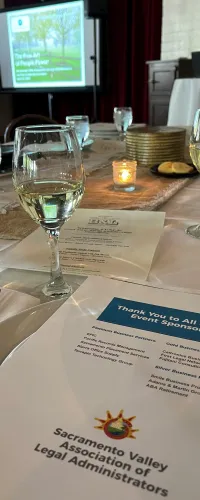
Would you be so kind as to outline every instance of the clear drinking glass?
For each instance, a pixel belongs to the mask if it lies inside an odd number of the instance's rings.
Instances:
[[[89,121],[89,117],[86,115],[73,115],[71,116],[67,116],[66,119],[66,124],[70,124],[74,126],[75,128],[79,143],[81,150],[89,136],[90,130]]]
[[[132,108],[130,107],[115,107],[114,110],[113,117],[116,128],[122,138],[124,138],[127,130],[130,125],[132,124],[133,118]]]
[[[195,115],[194,122],[190,139],[189,147],[190,155],[193,165],[195,166],[199,173],[200,173],[200,109],[198,109]],[[187,228],[186,233],[196,238],[200,239],[200,224],[196,224]]]
[[[74,128],[69,125],[45,125],[43,126],[30,126],[17,128],[15,134],[13,161],[13,183],[21,204],[30,217],[44,229],[48,236],[49,245],[51,249],[51,275],[50,280],[43,288],[43,293],[48,296],[53,296],[67,294],[71,293],[71,288],[66,282],[62,274],[60,266],[59,257],[58,240],[61,227],[73,214],[81,199],[84,192],[85,177],[81,157],[80,149]]]

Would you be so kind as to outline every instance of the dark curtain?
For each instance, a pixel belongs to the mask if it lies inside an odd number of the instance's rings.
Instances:
[[[162,14],[162,0],[117,0],[108,0],[107,39],[107,67],[104,68],[107,73],[107,88],[98,97],[98,117],[100,121],[112,121],[113,117],[113,110],[114,106],[132,106],[134,115],[134,121],[139,122],[148,122],[148,69],[146,61],[151,60],[155,60],[160,58]],[[76,96],[74,93],[66,96],[60,108],[60,118],[63,120],[66,113],[88,113],[92,117],[93,106],[92,103],[92,94],[82,94]]]
[[[132,106],[134,115],[134,122],[148,121],[148,69],[145,61],[160,59],[162,12],[162,0],[108,0],[108,16],[106,21],[104,57],[104,77],[106,73],[106,85],[98,95],[98,120],[103,121],[113,121],[113,106]],[[64,92],[54,94],[53,109],[54,118],[63,123],[67,114],[89,114],[91,120],[93,116],[93,92]],[[15,108],[15,115],[24,113],[39,112],[46,112],[47,97],[36,94],[32,97],[14,96]],[[35,0],[5,0],[6,7],[35,3]]]
[[[162,0],[130,0],[130,14],[128,23],[131,34],[130,51],[128,57],[131,61],[130,78],[128,85],[127,93],[134,111],[135,121],[141,121],[148,122],[148,67],[145,61],[160,59],[161,38],[162,18]]]

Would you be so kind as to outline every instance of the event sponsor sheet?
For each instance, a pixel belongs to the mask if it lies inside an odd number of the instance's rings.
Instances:
[[[62,228],[60,239],[60,253],[63,272],[88,275],[92,274],[101,275],[127,280],[145,280],[148,275],[156,248],[163,229],[165,213],[161,212],[102,210],[78,209],[73,216]],[[9,267],[27,269],[50,270],[50,258],[45,231],[40,228],[26,238],[7,254],[3,264]]]
[[[27,341],[0,367],[0,395],[1,403],[0,450],[1,498],[5,500],[55,500],[86,498],[99,500],[110,497],[119,500],[123,498],[139,500],[166,498],[177,500],[199,500],[199,475],[200,445],[199,428],[200,404],[200,309],[198,296],[130,284],[98,277],[89,277],[74,295]]]

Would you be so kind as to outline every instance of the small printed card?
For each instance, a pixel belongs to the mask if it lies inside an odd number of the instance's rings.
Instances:
[[[146,279],[149,273],[154,254],[163,229],[165,213],[161,212],[132,211],[118,210],[101,210],[77,209],[74,215],[62,228],[59,245],[62,269],[66,273],[89,275],[94,274],[130,281]],[[49,271],[50,265],[50,257],[45,231],[39,228],[7,253],[3,263],[8,267],[36,270],[44,270]]]

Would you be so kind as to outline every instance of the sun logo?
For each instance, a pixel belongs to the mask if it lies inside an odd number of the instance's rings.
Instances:
[[[118,417],[113,417],[109,410],[108,412],[107,410],[107,417],[105,420],[97,418],[94,419],[101,423],[101,425],[97,426],[95,426],[95,429],[98,429],[103,430],[107,437],[118,440],[126,438],[129,438],[136,439],[134,433],[139,431],[139,429],[133,429],[131,421],[132,422],[136,417],[137,416],[133,416],[129,418],[124,418],[123,415],[123,410],[121,410],[117,416]]]

